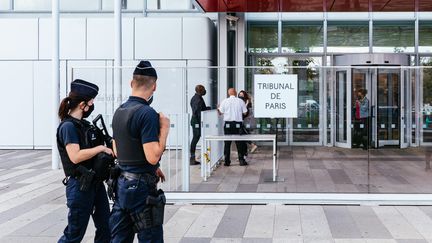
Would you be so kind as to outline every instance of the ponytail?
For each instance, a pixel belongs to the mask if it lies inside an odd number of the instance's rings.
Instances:
[[[69,113],[70,109],[70,102],[71,98],[70,97],[66,97],[61,101],[58,113],[59,118],[63,121]]]
[[[74,93],[70,92],[68,96],[66,97],[61,101],[58,113],[58,115],[61,121],[62,121],[68,116],[69,112],[77,107],[82,101],[87,102],[91,99],[87,98],[78,95]]]

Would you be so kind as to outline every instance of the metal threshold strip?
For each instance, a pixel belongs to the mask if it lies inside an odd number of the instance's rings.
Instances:
[[[185,192],[167,192],[166,195],[168,204],[249,204],[272,204],[309,205],[371,205],[375,206],[380,205],[427,205],[432,206],[432,194],[353,194],[331,193],[207,193]]]

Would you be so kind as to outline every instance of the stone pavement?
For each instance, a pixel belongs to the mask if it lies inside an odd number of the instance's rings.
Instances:
[[[264,242],[383,242],[432,242],[432,207],[400,206],[353,206],[285,205],[168,205],[166,209],[165,224],[165,242]],[[67,209],[65,203],[64,187],[60,182],[63,176],[63,171],[50,169],[50,155],[48,151],[22,151],[0,150],[0,242],[30,242],[35,243],[56,242],[66,225]],[[94,235],[94,224],[90,222],[84,242],[91,242]]]

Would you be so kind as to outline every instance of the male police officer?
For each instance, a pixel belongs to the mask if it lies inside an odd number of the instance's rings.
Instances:
[[[150,105],[156,88],[157,73],[148,61],[141,61],[134,71],[131,83],[132,94],[127,101],[118,108],[113,117],[113,142],[114,152],[118,159],[121,173],[117,183],[117,194],[110,217],[110,223],[112,242],[132,242],[136,232],[140,242],[163,242],[163,231],[162,226],[163,218],[155,219],[151,217],[153,207],[148,204],[151,196],[157,197],[156,185],[159,180],[164,181],[165,177],[159,167],[159,161],[165,149],[169,128],[169,119],[161,113],[157,113]]]

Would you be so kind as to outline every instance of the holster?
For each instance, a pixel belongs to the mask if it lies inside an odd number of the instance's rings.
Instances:
[[[79,175],[78,179],[80,184],[80,191],[86,192],[89,191],[90,187],[91,187],[95,177],[95,173],[91,168],[90,170],[85,167],[80,165],[80,166],[77,167],[76,171],[77,171]]]
[[[159,189],[156,196],[148,196],[146,200],[146,207],[142,212],[131,214],[132,221],[134,222],[134,231],[139,232],[143,230],[162,225],[164,220],[164,210],[166,203],[166,198],[162,189]]]
[[[116,164],[115,166],[111,167],[110,166],[109,177],[107,181],[106,180],[107,188],[107,193],[110,200],[115,201],[115,200],[117,197],[117,182],[121,171],[118,165]]]

